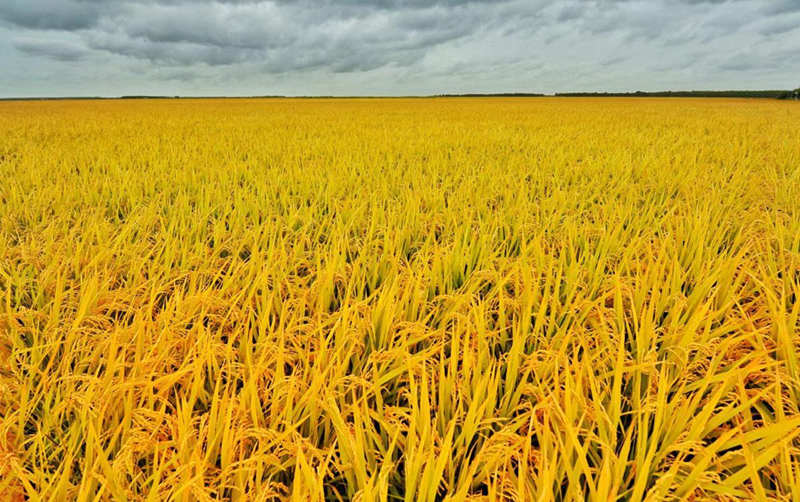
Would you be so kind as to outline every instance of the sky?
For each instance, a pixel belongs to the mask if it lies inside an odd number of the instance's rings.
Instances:
[[[0,0],[0,97],[160,95],[424,95],[452,93],[607,91],[721,89],[786,89],[800,87],[800,0],[436,0]]]

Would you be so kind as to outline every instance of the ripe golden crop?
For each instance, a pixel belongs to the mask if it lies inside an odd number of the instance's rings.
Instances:
[[[787,102],[750,100],[545,99],[194,100],[1,103],[0,116],[0,500],[304,500],[416,501],[509,500],[800,500],[800,108]]]

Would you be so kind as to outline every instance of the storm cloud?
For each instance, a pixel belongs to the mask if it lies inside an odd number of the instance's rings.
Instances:
[[[0,78],[0,95],[115,95],[128,93],[257,95],[264,94],[432,94],[446,92],[544,92],[578,90],[658,90],[663,89],[797,87],[800,77],[800,1],[705,0],[530,0],[526,1],[400,0],[7,0],[0,4],[0,65],[7,69]]]

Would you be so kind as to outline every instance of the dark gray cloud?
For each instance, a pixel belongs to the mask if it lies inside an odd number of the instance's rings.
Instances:
[[[763,11],[768,15],[775,15],[786,14],[800,11],[800,1],[796,0],[770,0],[772,1],[765,2],[766,6]]]
[[[101,3],[67,0],[6,0],[0,7],[0,18],[19,27],[35,29],[76,30],[90,28],[97,23],[104,9]]]
[[[59,61],[74,62],[88,57],[91,51],[78,44],[63,42],[54,42],[45,40],[31,39],[19,39],[14,41],[14,47],[22,53],[35,57],[39,56]]]
[[[27,91],[59,95],[74,87],[96,94],[119,94],[113,86],[136,86],[176,93],[295,93],[391,94],[480,91],[595,89],[660,89],[668,84],[683,87],[758,87],[769,78],[773,86],[800,85],[800,63],[789,61],[782,72],[777,62],[800,47],[800,0],[259,0],[1,0],[0,5],[0,66],[15,69],[0,77],[0,94],[17,95]]]

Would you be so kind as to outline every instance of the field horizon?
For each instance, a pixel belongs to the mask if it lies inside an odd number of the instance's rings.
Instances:
[[[207,100],[228,99],[425,99],[448,98],[536,98],[571,97],[622,98],[626,97],[645,98],[743,98],[790,99],[793,89],[741,89],[737,90],[727,89],[686,90],[636,91],[575,91],[529,92],[525,91],[497,92],[446,93],[428,94],[396,95],[367,94],[363,95],[288,95],[284,94],[244,95],[216,95],[144,94],[71,96],[63,95],[18,97],[14,96],[0,97],[0,101],[18,101],[121,100],[140,100],[155,99],[159,100],[182,99],[203,99]]]

